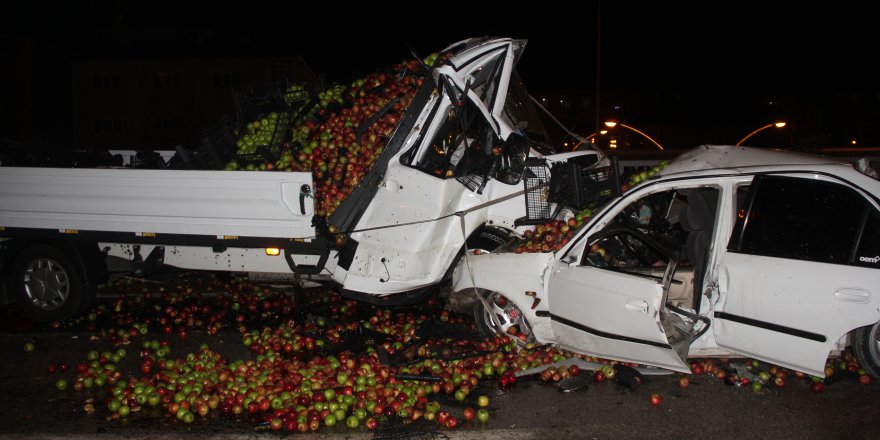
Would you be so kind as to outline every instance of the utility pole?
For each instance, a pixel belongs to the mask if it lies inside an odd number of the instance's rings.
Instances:
[[[597,0],[596,40],[596,80],[595,103],[596,116],[595,117],[595,132],[599,132],[602,128],[600,124],[601,94],[600,95],[601,61],[601,0]]]

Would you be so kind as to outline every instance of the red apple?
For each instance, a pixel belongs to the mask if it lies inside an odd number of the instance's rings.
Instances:
[[[476,412],[474,408],[468,407],[463,412],[464,419],[467,421],[471,421],[475,418],[476,414]]]
[[[662,403],[663,399],[661,395],[656,393],[650,395],[650,402],[652,406],[659,407]]]
[[[688,377],[684,376],[683,376],[679,379],[678,383],[681,388],[687,388],[689,385],[689,381]]]

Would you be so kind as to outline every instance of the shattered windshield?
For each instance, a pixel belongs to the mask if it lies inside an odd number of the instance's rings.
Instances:
[[[542,121],[541,116],[526,89],[522,80],[517,72],[513,71],[511,77],[504,109],[504,115],[510,123],[520,129],[524,135],[534,143],[533,147],[543,154],[554,154],[556,145],[548,134]]]

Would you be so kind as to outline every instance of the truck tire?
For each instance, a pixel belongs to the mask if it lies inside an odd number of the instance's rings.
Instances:
[[[880,322],[871,325],[859,328],[853,331],[851,345],[855,356],[860,366],[871,376],[875,379],[880,380]]]
[[[71,317],[80,310],[80,304],[87,303],[81,276],[67,256],[57,248],[45,245],[33,245],[23,250],[16,258],[10,270],[7,287],[10,294],[24,315],[38,322],[47,322],[64,320]]]
[[[509,232],[503,229],[492,227],[483,227],[479,229],[467,239],[466,243],[469,250],[493,251],[499,247],[505,244],[510,240],[510,236]]]

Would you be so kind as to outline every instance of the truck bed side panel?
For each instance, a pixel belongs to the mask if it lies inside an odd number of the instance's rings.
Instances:
[[[306,238],[314,235],[311,219],[314,211],[311,197],[301,197],[302,185],[312,185],[311,173],[249,172],[174,170],[21,168],[0,166],[0,227],[16,228],[65,229],[89,231],[130,232],[232,236]]]

